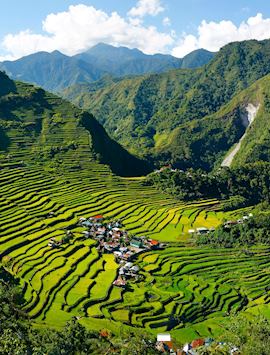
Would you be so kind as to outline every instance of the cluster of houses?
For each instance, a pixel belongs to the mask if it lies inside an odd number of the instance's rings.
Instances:
[[[231,220],[224,222],[223,226],[224,228],[228,229],[236,225],[243,224],[253,217],[253,214],[251,213],[248,215],[246,215],[241,218],[237,220]],[[214,227],[209,228],[203,227],[198,227],[200,228],[193,229],[189,229],[188,232],[189,234],[194,235],[202,235],[207,234],[216,230],[215,229]]]
[[[198,355],[203,353],[207,354],[211,347],[216,349],[218,353],[227,353],[231,355],[239,355],[240,353],[238,348],[234,346],[229,346],[225,343],[221,342],[216,342],[214,339],[210,338],[203,339],[203,338],[193,340],[191,343],[187,343],[180,349],[176,346],[174,344],[171,338],[170,334],[158,334],[157,337],[156,349],[161,353],[164,353],[174,355]]]
[[[241,218],[237,220],[233,220],[227,221],[223,224],[224,228],[228,229],[236,225],[243,224],[249,220],[249,219],[253,217],[253,214],[251,213],[248,215],[246,215]]]
[[[126,287],[127,281],[129,279],[138,280],[139,267],[131,262],[139,253],[149,250],[157,249],[161,247],[159,241],[143,237],[129,236],[127,232],[123,228],[122,222],[119,220],[106,223],[105,224],[103,215],[97,215],[89,218],[81,217],[79,219],[78,225],[86,229],[82,232],[86,238],[94,239],[98,242],[97,249],[100,253],[109,253],[114,254],[116,262],[120,265],[117,279],[112,284],[119,287]]]

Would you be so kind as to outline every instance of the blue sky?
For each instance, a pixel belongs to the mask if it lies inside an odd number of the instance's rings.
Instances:
[[[83,0],[79,1],[71,0],[48,0],[44,1],[28,0],[10,0],[1,2],[0,23],[0,56],[15,58],[41,50],[50,50],[58,49],[67,54],[72,55],[85,50],[100,40],[115,45],[123,45],[131,47],[137,47],[147,53],[162,52],[182,56],[200,46],[210,50],[217,50],[223,45],[233,40],[240,40],[252,38],[259,39],[270,38],[270,7],[265,0],[229,0],[225,1],[209,0]],[[112,12],[116,12],[117,16],[111,16]],[[48,17],[51,14],[57,15]]]

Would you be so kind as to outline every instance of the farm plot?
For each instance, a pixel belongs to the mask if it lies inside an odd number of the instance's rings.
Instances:
[[[120,218],[129,234],[143,235],[163,241],[182,242],[188,237],[187,230],[195,226],[214,227],[221,223],[222,217],[219,213],[212,210],[219,202],[215,200],[203,201],[196,203],[185,204],[161,194],[152,188],[143,187],[138,179],[122,179],[113,175],[106,166],[90,162],[85,170],[80,173],[68,172],[68,178],[64,175],[51,175],[33,166],[3,165],[0,171],[0,252],[3,264],[15,275],[20,278],[25,300],[24,308],[32,319],[39,323],[61,326],[73,316],[79,316],[89,320],[90,327],[95,325],[98,318],[101,323],[107,319],[127,325],[145,327],[151,330],[168,328],[167,315],[176,312],[185,312],[187,319],[203,318],[200,313],[181,305],[182,299],[191,300],[192,290],[175,293],[175,289],[183,287],[180,281],[173,285],[172,289],[156,288],[156,294],[152,297],[147,291],[155,277],[162,277],[154,274],[163,254],[159,255],[147,255],[148,259],[158,263],[145,264],[143,271],[144,283],[133,285],[136,297],[130,296],[130,292],[117,289],[111,285],[117,276],[118,265],[115,261],[113,255],[103,255],[98,252],[94,241],[84,239],[80,229],[77,225],[78,217],[88,217],[101,212],[108,220]],[[51,249],[47,242],[52,238],[62,238],[68,229],[73,230],[74,236],[70,243],[62,245],[60,249]],[[164,260],[161,272],[170,273],[173,265]],[[139,265],[146,263],[141,259]],[[259,290],[253,289],[254,295]]]
[[[202,248],[170,247],[165,250],[145,253],[138,257],[138,264],[141,269],[142,281],[132,285],[130,289],[123,293],[121,302],[103,306],[115,321],[124,318],[128,319],[128,324],[135,327],[143,327],[153,332],[169,331],[182,339],[189,340],[195,336],[216,336],[221,330],[220,323],[231,313],[240,311],[247,312],[257,312],[270,302],[270,293],[268,285],[270,281],[270,251],[265,247],[252,249],[253,256],[247,255],[244,250],[233,250],[223,249],[217,250]]]

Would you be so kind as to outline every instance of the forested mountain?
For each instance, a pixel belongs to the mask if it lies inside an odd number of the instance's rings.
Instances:
[[[0,70],[5,71],[13,79],[35,84],[49,91],[58,92],[75,84],[91,83],[101,79],[105,75],[109,75],[115,77],[121,77],[127,75],[135,75],[149,73],[158,73],[177,68],[193,68],[201,66],[209,62],[215,54],[204,50],[198,50],[191,53],[182,59],[179,59],[169,55],[147,55],[137,49],[130,49],[123,47],[119,48],[104,44],[99,44],[92,48],[88,51],[72,57],[67,56],[57,51],[51,53],[43,52],[39,52],[22,58],[15,61],[7,61],[0,63]]]
[[[147,55],[137,49],[129,49],[125,47],[115,47],[102,43],[100,43],[84,53],[80,54],[74,57],[93,65],[97,65],[102,70],[116,77],[120,77],[130,75],[139,75],[149,73],[159,73],[178,68],[194,68],[202,66],[210,61],[214,57],[214,53],[208,51],[203,49],[200,49],[193,52],[181,59],[168,55],[157,54],[153,55]]]
[[[148,171],[145,163],[132,156],[117,143],[110,139],[103,128],[90,113],[81,111],[69,103],[57,97],[31,85],[12,81],[5,74],[0,72],[0,156],[8,162],[13,161],[19,164],[30,163],[40,164],[44,169],[56,169],[79,170],[83,168],[87,169],[89,160],[98,160],[109,165],[114,172],[125,175],[133,175],[142,174]]]
[[[95,67],[78,59],[66,56],[58,51],[51,52],[53,53],[42,52],[36,53],[22,58],[15,61],[7,61],[0,64],[0,69],[5,71],[13,79],[35,84],[47,90],[56,92],[73,84],[80,82],[92,82],[100,78],[104,73]]]
[[[107,85],[101,84],[95,88],[89,86],[65,91],[64,96],[83,108],[90,110],[104,126],[111,135],[131,151],[159,163],[170,163],[180,167],[200,167],[209,170],[220,163],[228,150],[245,134],[246,126],[243,122],[242,116],[247,114],[246,109],[249,103],[255,105],[260,105],[260,110],[240,151],[234,161],[252,161],[258,159],[267,160],[269,156],[268,134],[266,129],[261,136],[257,127],[256,132],[263,142],[255,148],[255,139],[256,133],[252,133],[257,126],[261,127],[267,118],[269,77],[266,76],[270,71],[270,41],[252,41],[232,43],[222,48],[212,61],[204,67],[193,70],[173,70],[166,73],[140,76],[135,78],[127,78],[116,82],[112,81]],[[263,81],[255,82],[266,75]],[[249,137],[254,137],[248,143]],[[249,87],[249,91],[243,91]]]

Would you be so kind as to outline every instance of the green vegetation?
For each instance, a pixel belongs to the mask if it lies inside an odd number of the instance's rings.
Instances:
[[[84,87],[75,90],[71,89],[64,92],[64,96],[83,108],[90,110],[103,125],[110,135],[121,143],[130,151],[158,164],[170,163],[179,168],[195,167],[210,170],[219,165],[228,151],[243,135],[246,129],[242,117],[246,112],[246,107],[249,103],[260,104],[260,111],[254,123],[254,127],[249,128],[241,150],[236,158],[236,162],[253,162],[259,160],[269,161],[269,129],[264,129],[268,115],[269,89],[269,81],[270,65],[268,59],[270,48],[270,40],[264,41],[249,41],[230,44],[221,49],[211,62],[202,68],[194,70],[173,70],[167,73],[147,75],[134,78],[129,78],[116,82],[110,82],[97,90]],[[265,76],[260,82],[256,82]]]
[[[253,355],[254,352],[262,355],[268,355],[270,347],[270,324],[268,319],[260,315],[255,318],[248,319],[242,316],[232,317],[231,321],[226,329],[227,331],[223,337],[222,336],[223,340],[227,342],[227,344],[231,344],[239,349],[240,353],[244,355]]]
[[[197,237],[197,245],[207,245],[217,247],[227,247],[225,248],[231,247],[244,246],[249,247],[255,245],[261,244],[270,245],[270,215],[265,213],[263,214],[257,214],[253,217],[247,220],[242,224],[238,224],[231,226],[222,225],[213,232],[211,232],[207,235],[202,235]],[[252,255],[252,252],[249,253]]]
[[[114,304],[113,309],[126,309],[125,303],[128,303],[129,318],[134,326],[143,326],[154,331],[170,331],[178,340],[187,341],[199,337],[211,336],[217,338],[223,331],[223,327],[228,320],[227,315],[240,311],[244,314],[257,314],[261,312],[269,316],[266,310],[269,296],[268,288],[269,274],[268,266],[269,258],[269,251],[267,246],[255,247],[251,248],[252,256],[243,248],[229,249],[222,249],[186,247],[175,246],[167,248],[163,251],[150,252],[140,256],[138,264],[142,269],[144,280],[136,285],[132,286],[131,290],[123,295],[124,304]]]
[[[149,335],[142,335],[135,331],[131,332],[126,331],[121,334],[121,338],[113,335],[109,331],[105,330],[100,332],[88,331],[73,318],[60,330],[52,329],[32,328],[25,314],[20,310],[21,296],[19,288],[16,285],[16,280],[1,267],[0,272],[0,353],[3,355],[25,354],[29,355],[48,354],[56,355],[85,354],[106,354],[110,352],[117,354],[155,354],[154,343],[154,339]]]
[[[154,186],[161,191],[168,193],[181,200],[191,201],[203,198],[214,198],[224,200],[222,204],[223,210],[232,210],[258,204],[263,202],[269,205],[270,201],[270,194],[269,196],[270,186],[269,171],[270,167],[269,163],[258,162],[254,164],[247,164],[236,168],[220,168],[217,172],[207,173],[201,170],[195,170],[191,169],[186,172],[167,168],[159,172],[151,173],[142,183],[147,186]]]
[[[83,228],[76,225],[80,216],[90,217],[100,212],[110,220],[120,217],[126,229],[130,234],[174,242],[184,242],[188,237],[188,229],[201,226],[210,227],[219,225],[224,217],[223,213],[218,211],[218,200],[213,199],[191,203],[179,202],[151,188],[142,186],[140,179],[123,179],[112,175],[108,167],[94,162],[89,162],[86,169],[80,170],[79,176],[77,171],[47,173],[40,167],[29,163],[25,166],[12,165],[10,161],[2,161],[0,173],[0,190],[1,194],[0,205],[0,253],[5,267],[18,278],[23,289],[24,300],[23,309],[36,324],[43,324],[50,327],[61,327],[74,316],[82,316],[81,323],[89,329],[99,330],[106,327],[118,335],[121,329],[128,329],[128,310],[110,309],[114,305],[124,305],[123,301],[124,293],[111,285],[117,274],[118,264],[115,263],[113,255],[99,254],[95,247],[95,242],[84,238],[82,234]],[[62,245],[60,249],[52,249],[47,245],[52,236],[60,239],[64,237],[67,229],[72,230],[74,235],[70,242]]]
[[[144,162],[131,155],[117,143],[110,139],[100,124],[88,113],[82,111],[65,101],[36,87],[21,83],[15,83],[4,74],[0,73],[0,83],[7,89],[0,97],[0,134],[1,140],[0,147],[2,151],[1,158],[14,162],[31,162],[40,165],[44,169],[52,171],[65,170],[80,170],[87,167],[87,163],[91,160],[108,164],[115,173],[125,176],[132,176],[141,175],[150,171],[149,166]]]
[[[29,55],[14,61],[7,61],[0,63],[0,70],[6,71],[14,80],[18,80],[34,84],[52,92],[58,92],[76,84],[85,84],[94,83],[99,80],[108,75],[115,78],[130,75],[136,75],[148,73],[158,73],[177,68],[195,68],[208,63],[215,54],[201,49],[193,52],[181,59],[168,55],[147,55],[136,49],[131,50],[124,47],[115,47],[100,43],[86,52],[70,57],[63,54],[57,51],[50,53],[44,52],[40,52]]]
[[[201,170],[173,171],[166,169],[143,178],[126,178],[113,175],[137,176],[150,171],[151,166],[131,155],[109,137],[92,115],[82,111],[65,101],[36,87],[10,80],[5,74],[0,73],[0,151],[0,254],[2,267],[0,271],[0,340],[4,345],[4,354],[8,354],[12,346],[17,347],[19,353],[78,354],[110,352],[131,354],[152,353],[152,345],[148,342],[159,332],[169,332],[181,343],[200,337],[219,337],[230,324],[230,316],[240,312],[247,320],[260,314],[269,317],[269,200],[269,163],[252,161],[268,159],[267,127],[268,97],[268,76],[256,82],[260,75],[266,74],[269,64],[258,52],[267,53],[270,42],[250,42],[226,46],[207,67],[196,70],[175,71],[120,81],[110,79],[112,87],[101,84],[101,90],[93,93],[104,111],[102,116],[119,141],[125,139],[134,151],[144,148],[144,155],[150,162],[167,161],[187,167],[194,165],[208,170],[218,166],[230,147],[246,133],[242,143],[249,153],[238,152],[231,168],[214,169],[210,174]],[[86,238],[78,221],[81,216],[87,218],[102,213],[107,220],[120,219],[129,234],[157,239],[165,244],[164,248],[140,253],[133,262],[139,267],[139,277],[135,280],[128,280],[125,289],[113,285],[120,267],[113,254],[106,254],[99,250],[94,239]],[[242,115],[248,103],[260,104],[260,109],[254,123],[246,130],[242,121]],[[254,210],[261,211],[242,225],[225,230],[221,225],[224,221],[245,215]],[[216,232],[195,240],[188,231],[200,227],[215,228]],[[66,242],[56,249],[47,244],[52,237]],[[252,145],[257,135],[255,131],[261,132],[256,155]],[[123,120],[118,124],[114,116],[120,109]],[[238,73],[241,81],[233,80]],[[254,86],[241,91],[255,81]],[[204,94],[209,85],[209,96]],[[64,238],[71,231],[71,238]],[[246,346],[245,341],[236,343]],[[118,91],[119,85],[126,89]]]

